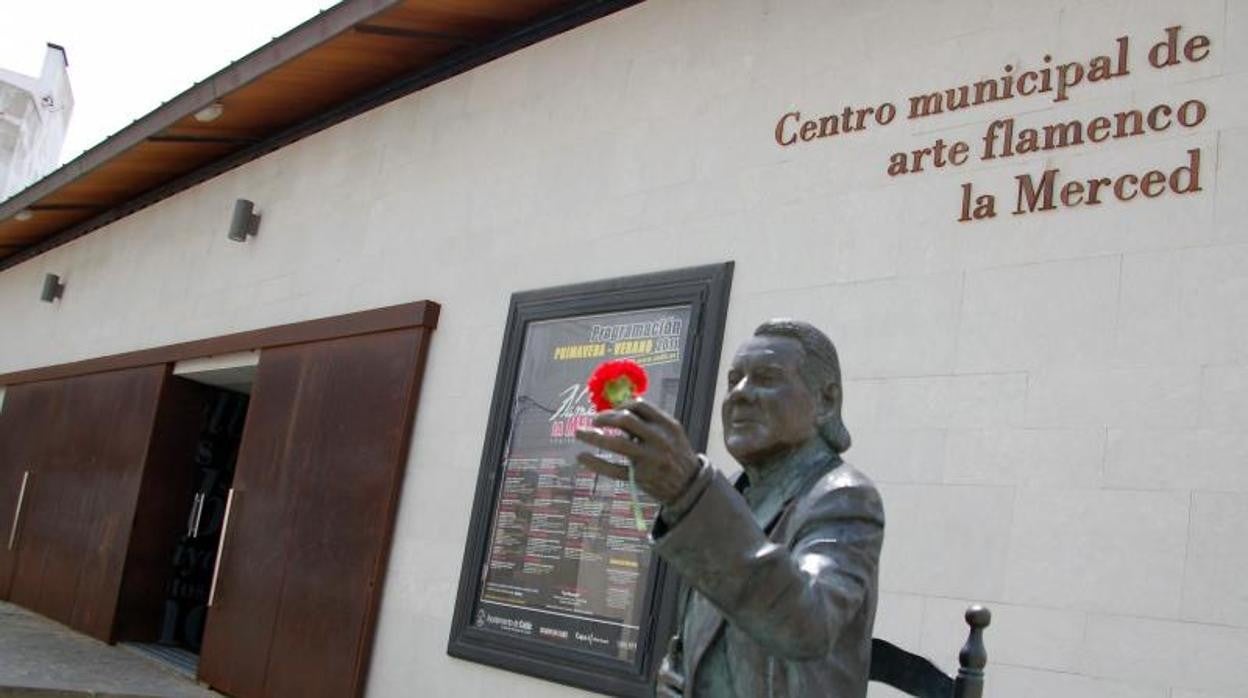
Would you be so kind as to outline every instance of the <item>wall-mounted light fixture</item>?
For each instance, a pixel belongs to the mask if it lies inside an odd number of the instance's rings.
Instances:
[[[254,213],[254,203],[246,199],[237,199],[235,205],[234,210],[228,234],[229,239],[239,242],[245,242],[248,236],[257,235],[260,218],[259,214]]]
[[[51,302],[62,297],[65,287],[65,283],[61,282],[60,276],[48,272],[45,276],[40,298],[44,302]]]
[[[220,117],[224,111],[224,107],[222,103],[218,102],[214,102],[195,112],[193,116],[195,120],[201,123],[209,123],[214,121]]]

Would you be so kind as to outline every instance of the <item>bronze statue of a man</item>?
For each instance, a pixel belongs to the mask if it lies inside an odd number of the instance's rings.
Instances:
[[[866,695],[884,518],[880,496],[870,480],[840,458],[851,442],[841,419],[842,392],[838,357],[831,341],[811,324],[787,320],[772,320],[760,326],[733,358],[722,416],[726,448],[745,470],[734,485],[694,452],[681,425],[668,414],[640,400],[597,415],[595,427],[622,429],[625,435],[596,428],[577,433],[583,442],[630,459],[638,485],[663,505],[651,533],[654,550],[678,571],[687,587],[679,633],[659,671],[656,690],[659,696],[807,696],[861,698]],[[579,456],[580,464],[614,478],[627,478],[627,469],[586,452]]]

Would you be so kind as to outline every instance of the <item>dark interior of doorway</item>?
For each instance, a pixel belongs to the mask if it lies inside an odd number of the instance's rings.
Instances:
[[[181,416],[158,426],[154,444],[164,439],[172,452],[148,466],[170,471],[160,480],[164,487],[144,487],[139,507],[158,508],[168,513],[152,523],[164,530],[149,533],[160,541],[149,545],[155,551],[164,551],[146,561],[128,562],[122,595],[133,597],[119,612],[117,640],[140,652],[171,665],[181,672],[193,676],[202,640],[207,609],[226,508],[249,400],[245,393],[197,383],[178,377],[168,378],[175,383],[163,400],[162,412]],[[141,577],[148,579],[141,590],[129,582]],[[140,592],[146,598],[134,599]]]

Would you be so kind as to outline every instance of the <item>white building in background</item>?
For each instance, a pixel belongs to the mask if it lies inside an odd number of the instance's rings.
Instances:
[[[64,49],[54,44],[48,44],[40,76],[32,77],[0,68],[0,201],[8,198],[56,168],[73,108],[73,98],[67,72],[68,61]]]

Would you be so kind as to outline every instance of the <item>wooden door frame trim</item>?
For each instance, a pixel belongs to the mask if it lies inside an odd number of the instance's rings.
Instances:
[[[0,374],[0,385],[8,386],[149,365],[171,363],[187,359],[331,339],[413,327],[436,328],[440,310],[439,304],[426,300],[236,333],[72,362]]]

